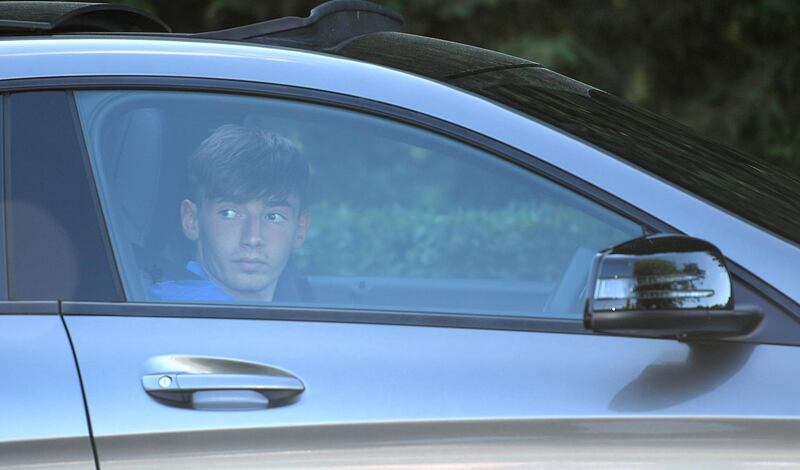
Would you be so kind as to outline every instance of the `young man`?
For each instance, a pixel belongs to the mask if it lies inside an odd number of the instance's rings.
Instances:
[[[290,252],[303,244],[310,221],[303,204],[309,177],[309,166],[299,151],[288,139],[256,128],[237,125],[226,125],[217,129],[198,147],[189,160],[190,197],[180,202],[181,222],[184,235],[196,244],[196,258],[188,263],[187,269],[196,279],[160,282],[152,287],[150,297],[154,300],[259,303],[275,301],[310,301],[311,293],[307,280],[294,270],[290,262]]]

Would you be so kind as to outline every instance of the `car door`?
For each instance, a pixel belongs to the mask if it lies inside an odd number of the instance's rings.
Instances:
[[[571,177],[489,139],[412,112],[325,93],[229,84],[170,81],[168,85],[119,80],[94,89],[88,79],[79,90],[29,93],[73,118],[73,136],[83,154],[85,185],[91,197],[66,209],[56,197],[45,203],[55,211],[71,211],[47,232],[64,238],[62,242],[15,236],[9,252],[38,259],[11,265],[22,298],[57,297],[75,348],[100,468],[263,468],[489,466],[670,463],[788,463],[797,458],[796,350],[796,319],[739,279],[734,286],[739,299],[759,305],[768,319],[752,337],[726,342],[695,343],[593,334],[582,327],[582,292],[593,253],[612,244],[665,228],[663,224]],[[311,226],[290,257],[291,268],[313,290],[313,297],[286,297],[269,302],[164,293],[164,285],[239,292],[205,259],[184,219],[196,157],[229,125],[265,133],[297,150],[309,164],[311,177],[304,200]],[[48,246],[73,260],[46,267]],[[60,173],[43,164],[36,174],[56,182]],[[225,207],[215,213],[234,220],[238,210]],[[194,261],[206,278],[184,269]],[[257,243],[241,235],[241,244]]]
[[[49,126],[40,119],[42,111],[31,96],[3,94],[0,103],[0,143],[0,154],[3,158],[0,182],[4,194],[0,220],[4,235],[0,242],[0,371],[0,469],[42,468],[63,469],[95,469],[96,465],[84,403],[81,383],[68,334],[59,313],[59,304],[52,298],[31,296],[19,285],[16,273],[35,263],[21,266],[14,250],[22,230],[33,219],[43,222],[52,221],[40,203],[56,192],[31,194],[29,183],[36,185],[36,178],[17,164],[22,163],[30,170],[38,166],[35,157],[15,162],[9,156],[21,149],[30,155],[46,155],[59,148],[63,125]],[[31,124],[47,126],[51,139],[36,143],[29,140]],[[72,174],[69,169],[81,168],[80,161],[65,159],[60,162],[63,177],[68,179]],[[58,237],[58,233],[38,232],[27,236]],[[49,258],[51,263],[61,263],[62,257]],[[68,118],[65,123],[70,131],[75,130]],[[81,195],[78,191],[70,196],[80,199]],[[67,137],[75,138],[74,132],[68,132]]]

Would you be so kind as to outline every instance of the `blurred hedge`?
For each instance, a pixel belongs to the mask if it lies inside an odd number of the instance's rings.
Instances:
[[[598,250],[629,238],[630,236],[572,208],[542,203],[523,204],[511,204],[501,209],[457,209],[447,213],[439,213],[429,210],[399,207],[357,209],[344,205],[333,207],[322,205],[311,208],[312,226],[304,247],[296,252],[294,258],[299,267],[309,274],[326,275],[388,276],[442,278],[508,279],[552,281],[558,279],[578,246],[589,246]]]

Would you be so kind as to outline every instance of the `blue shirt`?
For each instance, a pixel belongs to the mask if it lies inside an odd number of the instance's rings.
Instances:
[[[200,263],[191,260],[186,266],[187,271],[195,275],[198,279],[164,281],[157,283],[152,286],[148,295],[148,300],[161,301],[183,301],[206,302],[234,302],[234,298],[218,285],[209,279],[207,274]]]

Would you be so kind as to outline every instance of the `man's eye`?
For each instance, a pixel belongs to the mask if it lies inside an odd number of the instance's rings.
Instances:
[[[280,223],[286,221],[287,219],[285,216],[279,213],[270,213],[265,217],[270,221],[276,223]]]
[[[232,209],[224,209],[219,211],[219,213],[223,218],[228,219],[232,219],[238,216],[238,212]]]

